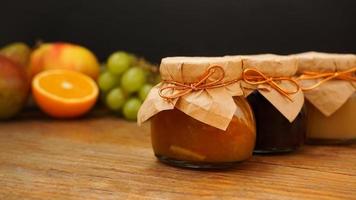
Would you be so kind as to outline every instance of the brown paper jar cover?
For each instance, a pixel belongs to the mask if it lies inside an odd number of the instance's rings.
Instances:
[[[333,143],[346,143],[355,142],[356,138],[356,83],[351,81],[332,79],[311,90],[305,91],[304,93],[307,100],[308,116],[308,122],[307,133],[308,141],[312,143],[324,143],[328,144]],[[321,72],[339,72],[356,67],[356,55],[350,54],[339,54],[312,52],[308,52],[295,55],[298,60],[298,73],[301,74],[306,71]],[[316,80],[304,80],[300,81],[300,84],[305,87],[313,85],[322,79],[318,79]]]
[[[171,101],[167,101],[159,95],[159,89],[170,84],[162,82],[156,86],[151,90],[138,113],[138,124],[142,123],[161,111],[175,108],[197,120],[225,131],[231,121],[236,108],[233,98],[233,96],[244,96],[239,82],[222,87],[195,91]],[[234,80],[241,79],[242,75],[242,63],[241,58],[237,57],[233,58],[215,57],[170,57],[162,59],[160,67],[161,80],[175,81],[187,84],[197,82],[206,71],[212,66],[217,65],[223,68],[225,72],[225,75],[222,81],[224,82]],[[206,81],[211,82],[215,80],[219,74],[215,74]],[[173,93],[178,91],[166,91]]]
[[[257,134],[256,142],[255,153],[272,153],[289,152],[297,149],[303,145],[305,139],[306,125],[305,110],[303,106],[304,102],[304,97],[302,91],[298,90],[295,94],[291,95],[291,100],[280,94],[277,91],[270,88],[268,91],[260,90],[255,90],[248,93],[248,100],[255,114]],[[252,68],[257,69],[269,77],[289,77],[293,78],[296,74],[297,70],[297,61],[295,57],[291,56],[285,56],[269,54],[262,54],[264,55],[243,56],[243,69]],[[275,81],[282,87],[291,90],[296,86],[289,81]],[[265,85],[261,85],[257,87],[269,87]]]
[[[151,123],[151,139],[154,152],[157,158],[162,162],[181,167],[196,168],[223,168],[232,166],[252,156],[255,140],[255,123],[251,109],[244,96],[240,86],[240,82],[242,70],[242,63],[241,58],[216,58],[194,57],[172,57],[162,59],[160,67],[160,71],[163,82],[156,86],[151,91],[140,109],[138,116],[138,123],[141,123],[149,119]],[[173,85],[166,81],[176,81],[180,83],[189,84],[195,83],[199,81],[204,73],[213,66],[219,66],[224,70],[225,74],[223,82],[234,80],[239,80],[231,84],[217,88],[196,90],[174,99],[167,100],[159,95],[159,91],[162,87]],[[206,82],[209,83],[217,79],[221,74],[217,74],[212,75]],[[172,90],[167,90],[167,95],[176,93],[178,91]]]

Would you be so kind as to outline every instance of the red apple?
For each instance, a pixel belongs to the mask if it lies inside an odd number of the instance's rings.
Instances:
[[[39,47],[32,52],[30,60],[30,67],[29,65],[30,76],[33,77],[38,73],[44,70],[53,69],[65,69],[74,70],[80,72],[89,76],[96,80],[99,74],[100,70],[98,61],[94,54],[88,49],[84,47],[75,44],[67,43],[44,43]]]

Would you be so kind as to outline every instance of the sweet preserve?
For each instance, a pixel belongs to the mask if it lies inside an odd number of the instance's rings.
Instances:
[[[255,143],[255,123],[252,112],[245,98],[241,97],[234,97],[237,108],[235,113],[229,125],[225,131],[211,126],[201,122],[185,114],[177,109],[162,111],[151,118],[151,133],[153,149],[155,154],[160,161],[176,166],[194,168],[221,168],[230,167],[239,162],[247,159],[251,157]]]
[[[257,131],[256,144],[254,152],[257,153],[277,153],[290,152],[295,150],[302,146],[305,140],[306,130],[306,111],[305,107],[301,110],[296,118],[291,122],[288,121],[269,101],[258,92],[256,91],[251,94],[247,98],[254,112],[256,120],[256,129]]]

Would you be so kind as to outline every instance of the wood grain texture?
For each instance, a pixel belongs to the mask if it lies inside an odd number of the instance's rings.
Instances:
[[[344,146],[305,146],[302,150],[292,154],[269,156],[256,156],[233,169],[222,171],[206,171],[190,170],[171,167],[158,162],[154,157],[151,147],[148,125],[137,127],[135,123],[126,122],[114,117],[99,117],[70,121],[56,121],[48,119],[24,119],[0,123],[0,200],[25,199],[133,199],[264,199],[356,199],[356,145]]]

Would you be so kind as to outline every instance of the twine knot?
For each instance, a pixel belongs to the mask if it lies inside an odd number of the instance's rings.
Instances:
[[[208,68],[197,82],[191,83],[183,83],[172,80],[164,80],[161,82],[169,84],[160,88],[159,93],[160,97],[168,100],[172,100],[178,98],[187,94],[193,91],[223,87],[236,83],[241,80],[240,78],[227,81],[223,81],[225,74],[224,70],[221,66],[215,65]],[[290,95],[298,92],[300,88],[298,83],[294,79],[290,77],[268,77],[261,72],[256,69],[249,68],[244,70],[242,76],[242,80],[251,85],[268,84],[274,89],[282,95],[292,101]],[[296,89],[292,91],[287,90],[278,85],[276,81],[281,81],[284,80],[289,81],[296,86]],[[208,79],[214,75],[218,75],[216,79],[210,82],[207,82]],[[169,93],[164,91],[168,90],[172,91]],[[268,90],[267,87],[263,89]]]
[[[300,87],[297,81],[290,77],[268,77],[264,74],[258,70],[254,68],[248,68],[243,71],[243,72],[242,76],[244,81],[249,84],[252,85],[268,84],[269,85],[278,92],[282,95],[289,99],[291,102],[292,100],[291,96],[289,95],[294,94],[299,91]],[[284,81],[288,81],[291,83],[295,86],[295,90],[291,91],[281,87],[276,81]],[[269,90],[266,88],[264,88],[264,90]]]
[[[160,87],[159,93],[160,97],[161,97],[167,100],[171,100],[185,95],[193,91],[197,91],[200,90],[217,88],[222,87],[235,83],[239,81],[239,79],[236,79],[228,81],[223,81],[224,77],[225,77],[225,73],[224,69],[220,66],[216,65],[209,67],[204,74],[202,74],[200,79],[196,82],[192,83],[183,83],[171,80],[163,80],[163,84],[164,83],[170,84],[168,85],[161,88]],[[208,79],[214,75],[215,73],[218,77],[214,80],[210,82],[207,82]],[[167,90],[172,90],[171,95],[163,92]],[[175,93],[174,92],[174,91],[179,91]]]

